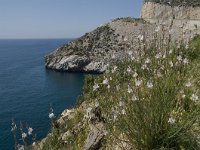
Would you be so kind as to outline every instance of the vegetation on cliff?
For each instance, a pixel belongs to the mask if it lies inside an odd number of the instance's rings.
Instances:
[[[153,2],[157,3],[170,5],[173,6],[194,6],[195,7],[200,6],[200,0],[144,0],[144,2]]]
[[[95,76],[90,75],[85,79],[84,92],[83,96],[79,97],[79,104],[72,118],[67,117],[59,128],[54,128],[52,132],[45,140],[41,149],[51,149],[56,150],[61,149],[85,149],[86,140],[90,135],[91,126],[100,122],[105,126],[106,131],[103,137],[98,144],[98,148],[107,149],[117,148],[120,149],[136,149],[149,150],[156,149],[193,150],[200,149],[200,128],[199,124],[200,118],[200,96],[199,94],[200,84],[199,80],[200,76],[199,72],[200,58],[200,37],[195,37],[193,41],[186,45],[183,43],[172,43],[169,36],[168,41],[158,40],[155,33],[155,40],[151,48],[146,49],[144,35],[138,37],[142,51],[138,51],[138,57],[134,57],[132,51],[129,51],[129,55],[125,62],[120,62],[101,75]],[[101,109],[99,114],[101,119],[95,120],[91,115],[92,107]],[[156,32],[161,29],[159,27]]]

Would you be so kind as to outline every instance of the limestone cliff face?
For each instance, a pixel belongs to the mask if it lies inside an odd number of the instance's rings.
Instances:
[[[172,7],[169,5],[165,5],[157,3],[151,2],[147,2],[145,3],[144,4],[141,13],[141,17],[145,19],[145,18],[150,19],[181,19],[196,20],[200,20],[200,7],[196,7],[188,6],[189,7],[181,6],[176,6]]]
[[[45,57],[45,62],[46,68],[52,69],[60,71],[85,72],[89,72],[100,73],[105,71],[107,67],[109,67],[113,62],[126,59],[127,52],[131,49],[137,50],[139,45],[138,46],[138,41],[137,36],[143,32],[143,30],[147,24],[141,20],[137,20],[130,18],[126,18],[124,19],[117,19],[100,27],[93,31],[89,33],[87,33],[83,36],[59,48],[52,53]],[[148,24],[149,31],[152,31],[153,25]]]
[[[184,0],[187,5],[182,5],[185,4],[177,0],[172,0],[173,7],[169,5],[170,0],[145,0],[144,4],[141,11],[141,19],[135,19],[129,18],[117,19],[98,28],[93,31],[86,34],[70,43],[64,45],[45,57],[45,64],[46,68],[60,71],[77,72],[86,72],[101,73],[105,71],[108,67],[117,61],[124,61],[127,57],[127,52],[131,50],[134,56],[137,57],[137,52],[141,49],[137,37],[145,34],[145,39],[147,43],[151,43],[155,29],[160,24],[164,25],[167,31],[173,20],[173,24],[172,28],[174,32],[172,34],[172,40],[179,40],[182,33],[183,28],[189,30],[191,35],[199,34],[200,30],[200,2],[198,1],[199,5],[195,6],[191,5],[197,2],[193,0],[190,5],[190,1]],[[188,41],[188,40],[185,36],[185,40]]]
[[[165,4],[158,3],[152,2],[145,2],[143,6],[141,12],[141,16],[143,19],[152,23],[159,22],[169,23],[171,19],[173,19],[175,25],[180,26],[181,24],[185,24],[189,29],[195,29],[195,28],[200,26],[200,6],[195,7],[191,6],[176,6],[176,5],[172,7],[172,6]]]
[[[145,38],[146,44],[151,44],[151,42],[154,38],[155,30],[158,24],[154,24],[153,19],[148,22],[149,20],[144,17],[147,16],[153,17],[152,13],[148,14],[147,12],[152,10],[148,8],[156,9],[157,5],[149,3],[144,5],[142,12],[143,16],[145,20],[141,19],[126,18],[116,19],[111,22],[104,25],[89,33],[87,33],[83,36],[75,40],[70,43],[64,45],[45,57],[45,64],[46,68],[55,70],[59,71],[76,72],[84,72],[101,73],[105,71],[109,66],[118,61],[126,60],[127,55],[131,53],[135,57],[137,58],[138,52],[142,50],[138,37],[145,34]],[[172,40],[179,40],[182,33],[182,29],[175,22],[175,26],[173,26]],[[193,35],[200,32],[195,30],[195,26],[191,25]],[[169,30],[167,25],[164,27],[166,31]],[[189,35],[184,38],[188,41]]]

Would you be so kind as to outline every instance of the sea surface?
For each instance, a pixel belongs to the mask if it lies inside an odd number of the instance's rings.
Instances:
[[[21,121],[24,124],[33,128],[38,141],[39,140],[45,137],[50,130],[50,121],[48,116],[50,105],[51,103],[56,116],[59,116],[64,109],[69,108],[75,105],[77,96],[82,94],[82,89],[84,77],[84,74],[63,73],[50,70],[46,70],[44,64],[44,56],[63,44],[70,41],[69,39],[36,39],[32,40],[0,40],[0,150],[14,150],[14,142],[13,137],[11,131],[11,120],[14,119],[17,124],[17,129],[19,133],[19,125]],[[28,130],[24,128],[24,132]]]

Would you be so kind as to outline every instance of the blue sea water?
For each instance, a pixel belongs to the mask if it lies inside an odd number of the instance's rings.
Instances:
[[[12,137],[11,130],[11,119],[15,119],[19,131],[19,122],[21,121],[26,124],[32,127],[37,136],[37,140],[39,140],[47,135],[50,129],[50,121],[48,117],[50,103],[52,104],[54,111],[57,117],[64,109],[75,105],[76,97],[82,93],[82,89],[84,77],[84,74],[62,73],[49,70],[46,70],[44,64],[44,56],[59,46],[69,41],[70,40],[64,39],[40,39],[36,40],[0,40],[0,150],[13,150],[14,146],[14,141]]]

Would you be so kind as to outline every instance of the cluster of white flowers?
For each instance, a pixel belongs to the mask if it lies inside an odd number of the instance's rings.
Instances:
[[[27,135],[24,131],[21,136],[23,140],[24,139],[28,136]]]
[[[168,123],[173,124],[175,124],[176,120],[174,119],[176,118],[170,117],[168,121]]]
[[[51,119],[55,118],[55,116],[53,112],[52,112],[50,113],[49,114],[49,118]]]
[[[135,79],[138,75],[139,74],[135,71],[133,75],[133,76]]]
[[[20,145],[18,149],[19,150],[25,150],[25,149],[24,145]]]
[[[174,65],[172,61],[169,62],[170,67],[173,67]]]
[[[116,73],[114,72],[116,71],[118,67],[116,66],[115,65],[111,71],[112,73]]]
[[[135,84],[138,88],[141,84],[142,86],[143,81],[141,80],[137,80],[136,78],[135,83]]]
[[[133,70],[129,67],[131,66],[128,66],[127,71],[129,73]]]
[[[144,36],[143,35],[139,35],[138,38],[141,42],[144,40]]]
[[[129,51],[127,52],[129,56],[132,56],[133,52],[134,51]]]
[[[32,135],[33,129],[34,128],[29,127],[28,130],[28,135]]]
[[[184,64],[188,64],[189,62],[190,61],[186,58],[184,58],[183,62]]]
[[[157,26],[155,30],[155,32],[159,32],[161,28],[160,26]]]
[[[145,64],[149,64],[151,61],[148,57],[147,59],[146,57]]]
[[[12,121],[11,130],[13,133],[17,128],[17,127],[14,121]]]
[[[118,116],[118,112],[116,108],[112,107],[112,111],[113,119],[114,123],[116,121]]]
[[[133,93],[132,100],[132,101],[136,101],[140,99],[134,94]]]
[[[128,85],[128,91],[127,91],[129,94],[133,92],[132,88]]]
[[[120,107],[124,106],[124,102],[120,101],[119,104]]]
[[[96,91],[99,87],[99,85],[95,83],[93,87],[93,91]]]
[[[183,56],[179,55],[178,54],[177,59],[180,63],[181,62],[183,58],[181,57]]]
[[[199,98],[197,94],[192,94],[191,98],[189,98],[193,101],[197,101]]]
[[[153,88],[153,83],[151,82],[147,82],[147,87],[151,89]]]
[[[107,85],[109,84],[109,82],[107,78],[105,78],[102,83],[102,84]]]
[[[124,115],[126,114],[125,108],[124,110],[123,108],[121,113]]]
[[[191,87],[192,85],[193,84],[189,81],[184,85],[187,87]]]
[[[143,70],[147,69],[147,65],[145,64],[144,63],[141,67],[142,71]]]
[[[162,58],[162,53],[160,52],[159,54],[158,52],[155,56],[156,59],[158,59]]]

